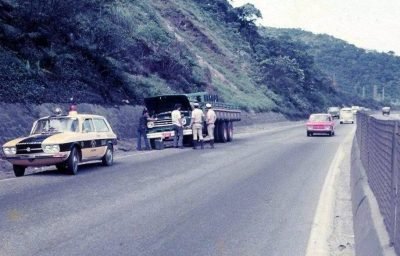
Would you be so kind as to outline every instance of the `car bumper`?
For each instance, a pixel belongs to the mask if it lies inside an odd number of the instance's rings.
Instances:
[[[307,132],[320,133],[327,133],[332,132],[335,130],[331,127],[317,128],[311,127],[307,127]]]
[[[343,123],[354,123],[354,120],[345,120],[341,119],[340,122]]]
[[[175,132],[173,131],[165,131],[163,132],[147,133],[147,138],[150,139],[156,139],[167,140],[174,137],[175,136]],[[192,135],[192,129],[184,129],[183,131],[183,135]]]
[[[58,164],[63,162],[68,159],[70,152],[59,152],[61,153],[51,154],[26,154],[16,155],[4,157],[4,159],[8,161],[14,165],[29,166],[45,166]]]

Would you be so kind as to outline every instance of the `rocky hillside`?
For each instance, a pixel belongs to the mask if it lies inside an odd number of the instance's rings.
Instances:
[[[205,91],[219,94],[221,99],[237,104],[244,110],[260,112],[271,111],[280,112],[290,117],[302,117],[310,112],[323,110],[331,104],[351,104],[360,100],[353,97],[345,97],[334,85],[333,79],[314,63],[314,57],[306,51],[304,45],[290,40],[263,35],[253,23],[261,13],[250,4],[234,9],[227,0],[118,0],[51,0],[0,0],[0,100],[4,102],[16,102],[32,104],[68,102],[71,97],[79,103],[88,103],[106,105],[141,104],[144,97],[167,93],[179,93]]]

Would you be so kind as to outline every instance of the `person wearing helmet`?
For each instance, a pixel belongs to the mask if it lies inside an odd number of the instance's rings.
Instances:
[[[212,109],[212,105],[209,103],[207,103],[206,106],[207,111],[206,116],[206,120],[208,137],[210,140],[210,144],[211,148],[214,148],[214,134],[215,122],[217,118],[215,111]]]
[[[199,108],[199,104],[198,103],[194,103],[193,105],[194,109],[192,112],[191,120],[191,124],[193,136],[193,149],[197,149],[198,141],[199,140],[201,148],[202,149],[204,148],[203,141],[202,126],[204,115],[203,111]]]

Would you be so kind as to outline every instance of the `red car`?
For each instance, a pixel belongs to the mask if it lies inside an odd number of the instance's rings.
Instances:
[[[333,136],[335,133],[334,129],[335,125],[333,119],[333,117],[329,114],[321,113],[317,113],[319,114],[311,114],[306,124],[307,134],[307,136],[312,136],[316,133],[324,133],[330,135],[328,136]]]

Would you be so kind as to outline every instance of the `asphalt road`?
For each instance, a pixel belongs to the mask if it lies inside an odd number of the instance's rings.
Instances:
[[[193,256],[224,255],[267,256],[304,255],[321,189],[333,158],[341,142],[354,125],[337,125],[336,136],[306,137],[305,126],[238,135],[232,143],[216,144],[216,149],[194,150],[189,148],[182,150],[174,149],[119,155],[112,167],[102,167],[96,164],[81,166],[78,176],[70,176],[53,171],[46,171],[18,178],[0,181],[0,255],[136,255],[167,256]]]

